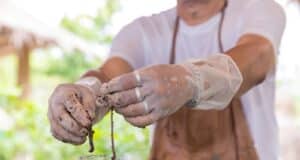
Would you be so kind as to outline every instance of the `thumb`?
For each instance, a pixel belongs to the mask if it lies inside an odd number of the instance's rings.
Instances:
[[[103,118],[109,111],[112,107],[109,105],[107,96],[98,96],[96,99],[96,117],[93,121],[93,125],[94,124],[98,122],[103,119]]]

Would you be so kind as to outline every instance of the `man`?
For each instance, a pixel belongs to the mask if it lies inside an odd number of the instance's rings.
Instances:
[[[277,126],[274,111],[275,67],[278,50],[281,38],[285,25],[285,18],[282,8],[272,0],[249,0],[245,1],[237,0],[177,0],[177,7],[153,16],[139,18],[122,29],[120,33],[114,39],[110,53],[110,57],[99,70],[88,71],[76,84],[66,84],[58,86],[50,98],[48,116],[51,123],[51,129],[53,136],[64,142],[75,144],[81,144],[85,142],[87,134],[87,128],[101,119],[110,110],[109,106],[102,104],[96,104],[96,97],[105,95],[108,99],[110,105],[130,123],[135,126],[142,127],[155,123],[155,129],[150,159],[154,160],[217,159],[251,159],[272,160],[278,158]]]

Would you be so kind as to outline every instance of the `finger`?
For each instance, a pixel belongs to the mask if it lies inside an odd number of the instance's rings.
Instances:
[[[120,108],[115,108],[115,111],[120,114],[124,116],[125,117],[134,117],[146,115],[150,113],[151,111],[149,104],[145,101],[135,104],[132,104],[126,107]]]
[[[74,135],[71,133],[67,131],[58,124],[55,122],[54,121],[51,125],[51,132],[54,137],[59,140],[65,143],[70,143],[75,145],[79,145],[84,143],[86,139],[86,137],[82,137]]]
[[[107,94],[116,92],[131,89],[140,86],[142,82],[142,80],[138,72],[134,72],[132,73],[128,73],[118,77],[105,84],[103,84],[100,90],[101,92],[101,94]]]
[[[138,103],[142,101],[148,96],[151,94],[151,89],[148,87],[142,86],[144,87],[139,87],[121,92],[117,92],[117,93],[110,95],[108,95],[109,104],[110,104],[116,108],[118,108],[130,105],[130,104],[134,104]]]
[[[78,99],[78,94],[77,96],[74,92],[67,97],[65,98],[64,105],[66,107],[67,111],[71,113],[72,117],[83,126],[85,127],[89,127],[92,123],[91,117],[88,114],[88,113],[87,109],[84,109],[84,108]]]
[[[95,112],[97,116],[96,116],[94,120],[93,118],[93,124],[97,123],[98,122],[103,119],[106,114],[107,113],[108,113],[111,108],[111,106],[108,102],[108,97],[106,96],[100,96],[96,98],[96,112]]]
[[[96,102],[96,106],[99,108],[108,107],[109,109],[110,105],[108,101],[110,100],[108,100],[108,96],[99,96],[98,98],[97,96]]]
[[[59,140],[65,143],[69,143],[77,145],[82,144],[85,142],[86,138],[86,136],[78,136],[74,135],[66,130],[61,126],[56,121],[51,113],[49,113],[48,116],[51,123],[51,132],[54,137]]]
[[[82,103],[84,108],[88,114],[90,118],[90,119],[94,119],[96,116],[96,105],[95,103],[96,99],[96,95],[95,97],[91,90],[85,88],[85,87],[78,85],[80,86],[76,86],[81,90],[81,97]],[[86,96],[83,96],[84,95]]]
[[[144,127],[154,123],[155,122],[159,119],[159,118],[158,114],[152,113],[144,116],[132,117],[126,117],[125,120],[131,124],[137,127],[144,128]]]
[[[87,136],[88,132],[88,130],[79,125],[78,122],[76,122],[66,110],[65,110],[63,105],[57,105],[55,109],[51,109],[49,115],[50,113],[49,117],[52,116],[54,117],[54,121],[55,121],[58,123],[66,130],[77,136]]]
[[[58,134],[57,133],[54,129],[53,130],[51,126],[51,132],[52,136],[56,138],[56,139],[65,143],[68,143],[65,139]]]
[[[94,101],[94,103],[88,102],[84,102],[84,106],[88,107],[85,109],[89,116],[89,120],[91,121],[95,119],[96,117],[96,113],[97,111],[96,106]]]

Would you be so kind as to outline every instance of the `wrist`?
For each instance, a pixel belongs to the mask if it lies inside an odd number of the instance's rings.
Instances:
[[[80,85],[89,89],[93,94],[97,96],[98,94],[99,96],[100,90],[102,83],[98,78],[91,76],[87,76],[89,77],[84,77],[79,80],[76,82],[75,83],[75,84]]]
[[[198,92],[197,85],[196,86],[195,81],[193,75],[193,74],[189,68],[189,67],[185,65],[187,64],[179,64],[178,67],[180,67],[182,69],[183,75],[186,80],[186,84],[187,84],[185,88],[188,89],[188,95],[190,95],[186,97],[188,97],[186,100],[186,105],[191,106],[189,107],[193,107],[190,105],[195,104],[195,106],[197,102],[194,100],[197,96]]]
[[[190,61],[181,65],[191,72],[192,78],[192,83],[194,84],[195,88],[194,96],[193,100],[188,104],[195,104],[189,107],[194,107],[198,109],[205,109],[203,110],[211,109],[215,109],[220,110],[225,108],[236,94],[242,83],[243,79],[242,75],[238,67],[231,57],[227,55],[223,54],[220,54],[213,56],[203,60],[200,59],[195,61]]]

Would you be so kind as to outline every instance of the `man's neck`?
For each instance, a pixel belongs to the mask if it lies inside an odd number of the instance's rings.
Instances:
[[[227,0],[183,0],[178,2],[177,9],[179,16],[189,25],[195,25],[203,23],[221,11],[225,4],[225,1]]]

